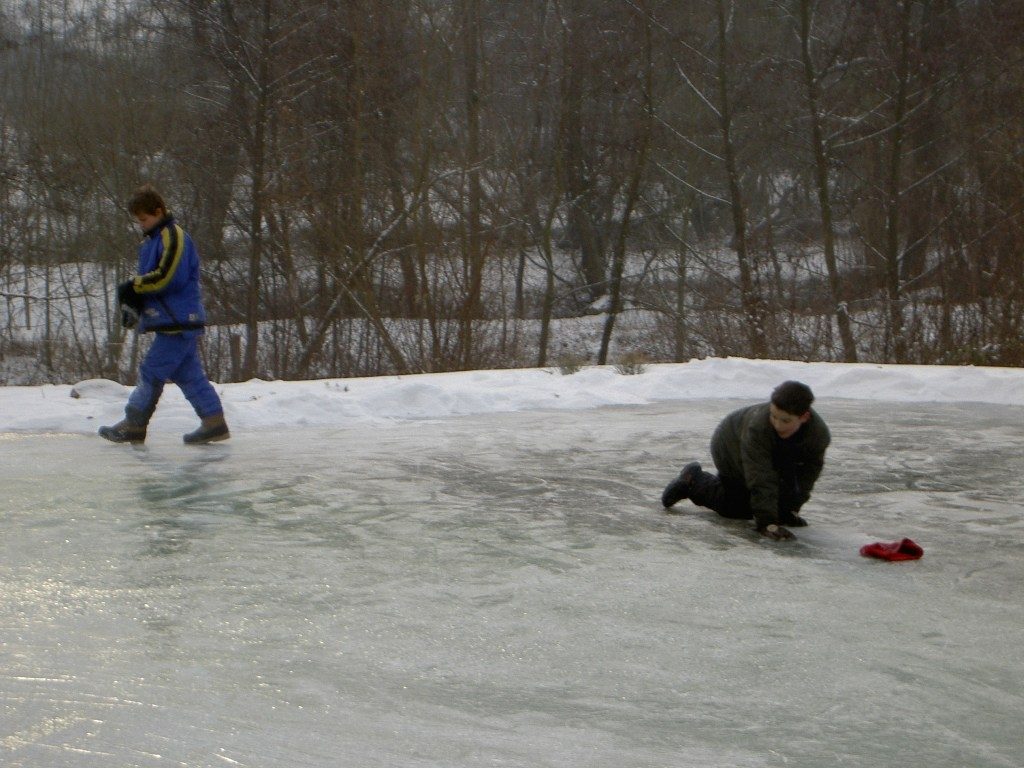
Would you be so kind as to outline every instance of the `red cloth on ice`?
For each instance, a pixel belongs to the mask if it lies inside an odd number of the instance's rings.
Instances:
[[[924,555],[923,548],[909,538],[903,538],[902,540],[890,543],[876,542],[863,546],[860,550],[860,554],[867,557],[874,557],[891,561],[897,561],[919,559]]]

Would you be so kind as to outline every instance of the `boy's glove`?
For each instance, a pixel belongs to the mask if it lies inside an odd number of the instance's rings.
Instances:
[[[138,325],[139,315],[135,309],[127,305],[121,305],[121,326],[128,330],[133,329]]]
[[[135,328],[138,324],[143,305],[142,297],[135,292],[133,279],[118,284],[117,294],[121,316],[121,326],[127,329]]]

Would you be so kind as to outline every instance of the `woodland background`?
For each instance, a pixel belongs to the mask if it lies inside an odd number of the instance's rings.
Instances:
[[[0,383],[33,383],[101,376],[131,381],[143,341],[119,328],[112,290],[133,271],[138,238],[124,204],[138,183],[155,182],[200,248],[210,323],[203,352],[213,380],[294,379],[483,368],[681,360],[709,355],[868,362],[1024,365],[1024,57],[1024,4],[1019,0],[124,0],[6,0],[0,7]]]

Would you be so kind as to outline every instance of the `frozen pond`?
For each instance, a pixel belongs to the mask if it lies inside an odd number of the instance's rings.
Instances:
[[[917,405],[820,400],[835,440],[797,543],[762,542],[743,523],[720,520],[683,502],[679,516],[660,510],[660,490],[684,462],[707,457],[709,432],[738,401],[687,402],[575,412],[505,414],[348,429],[240,432],[228,443],[189,449],[157,419],[145,449],[116,446],[82,435],[0,435],[0,762],[9,768],[498,766],[627,768],[785,766],[1022,766],[1024,698],[1024,409],[978,405]],[[920,562],[886,563],[858,556],[861,544],[906,536],[926,549]]]

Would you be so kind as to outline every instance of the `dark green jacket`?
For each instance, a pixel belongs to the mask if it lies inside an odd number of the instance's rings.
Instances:
[[[824,422],[812,409],[810,419],[791,437],[785,440],[779,437],[769,421],[769,402],[735,410],[721,422],[712,437],[711,450],[713,459],[723,483],[740,484],[749,491],[751,509],[758,527],[778,522],[779,511],[797,512],[807,500],[823,468],[825,452],[830,443],[830,433]]]

